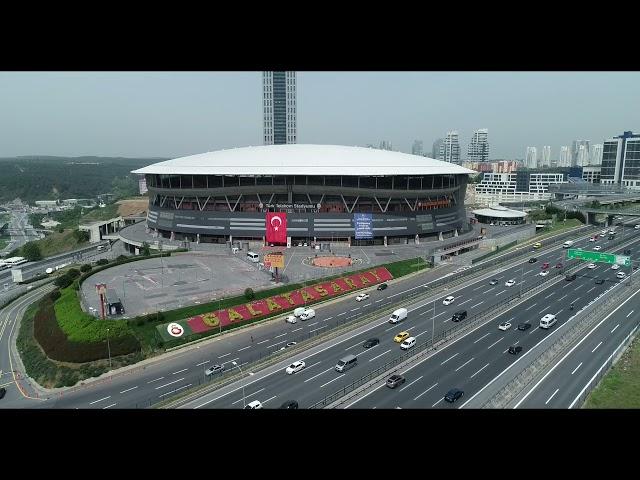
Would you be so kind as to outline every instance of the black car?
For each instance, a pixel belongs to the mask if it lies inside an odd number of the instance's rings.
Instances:
[[[289,400],[285,402],[280,406],[280,409],[298,409],[299,407],[299,405],[297,401],[293,400]]]
[[[387,387],[393,389],[402,384],[406,382],[406,378],[400,375],[395,374],[388,378],[386,383]]]
[[[453,322],[457,322],[463,320],[467,317],[467,311],[465,310],[460,310],[462,311],[455,312],[453,315],[452,320]]]
[[[377,287],[378,292],[379,291],[385,290],[385,289],[389,286],[385,283],[383,283],[381,284]]]
[[[4,398],[4,397],[6,393],[6,388],[2,387],[1,389],[0,387],[0,399]]]
[[[576,279],[576,275],[575,273],[573,274],[569,274],[565,276],[565,280],[568,281],[572,281]]]
[[[530,258],[528,262],[530,263],[534,263],[537,262],[537,258],[533,257],[531,258]]]
[[[599,279],[601,278],[595,280],[596,285],[597,284],[600,285],[604,283],[604,279]]]
[[[625,250],[624,249],[624,254],[627,255],[631,255],[631,250],[629,249]]]
[[[497,279],[493,279],[489,282],[491,286],[492,285],[496,285],[498,282],[498,280]]]
[[[517,330],[525,331],[532,327],[530,323],[520,323],[517,328],[519,329]]]
[[[454,389],[449,390],[446,395],[445,394],[444,400],[450,403],[453,403],[463,396],[464,392],[461,390],[456,388],[452,388]]]
[[[512,354],[516,355],[522,351],[522,347],[520,346],[513,346],[513,345],[509,347],[508,351],[511,355]]]
[[[371,338],[364,342],[363,347],[366,349],[370,348],[379,344],[380,342],[378,338]]]

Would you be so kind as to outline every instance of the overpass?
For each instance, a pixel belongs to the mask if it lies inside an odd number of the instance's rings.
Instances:
[[[550,184],[548,188],[548,193],[554,194],[557,197],[561,195],[607,196],[620,196],[622,195],[637,196],[640,192],[617,185],[595,184],[585,182],[583,183],[572,183]]]

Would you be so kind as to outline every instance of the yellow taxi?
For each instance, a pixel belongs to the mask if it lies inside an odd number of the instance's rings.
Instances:
[[[536,242],[533,246],[533,248],[537,249],[542,247],[542,244],[540,242]]]
[[[405,331],[403,331],[394,337],[394,342],[400,343],[410,336],[410,333]]]

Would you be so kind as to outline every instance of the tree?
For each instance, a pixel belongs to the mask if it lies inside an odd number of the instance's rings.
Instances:
[[[147,242],[143,242],[141,249],[141,254],[144,256],[149,256],[150,254],[150,247],[148,243]]]
[[[246,288],[244,294],[245,298],[248,300],[253,300],[255,297],[255,292],[250,288]]]
[[[87,231],[82,231],[78,229],[77,229],[73,231],[73,234],[76,239],[79,243],[86,242],[88,242],[90,238],[90,233]]]
[[[22,251],[24,257],[29,261],[37,261],[43,258],[39,247],[36,243],[32,242],[28,242],[23,246]]]
[[[91,270],[92,268],[90,264],[84,264],[80,267],[80,271],[84,273],[85,273]]]

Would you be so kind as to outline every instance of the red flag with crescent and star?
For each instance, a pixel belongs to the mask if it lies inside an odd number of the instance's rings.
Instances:
[[[287,220],[286,213],[282,212],[268,212],[266,215],[266,243],[287,243]]]

